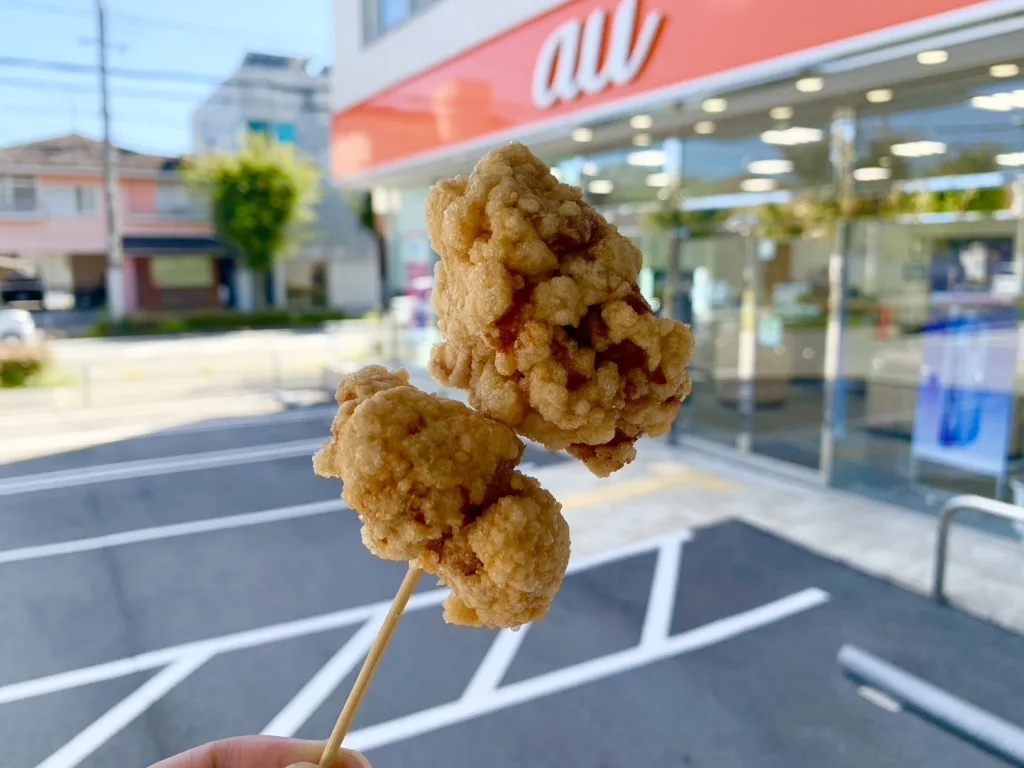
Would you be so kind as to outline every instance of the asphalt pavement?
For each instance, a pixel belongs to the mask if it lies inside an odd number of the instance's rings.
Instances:
[[[5,768],[140,767],[207,740],[257,731],[325,739],[405,569],[370,556],[360,544],[358,518],[339,501],[340,484],[314,477],[309,456],[326,435],[331,410],[320,408],[188,427],[0,467],[0,702],[0,764]],[[448,627],[440,617],[443,590],[423,579],[368,694],[347,743],[365,750],[378,768],[417,766],[641,766],[774,767],[996,766],[1006,763],[957,735],[905,711],[880,705],[842,674],[835,657],[842,644],[854,644],[999,717],[1020,723],[1024,705],[1024,639],[829,561],[739,522],[729,522],[693,532],[682,531],[575,562],[547,620],[515,633]],[[569,460],[531,446],[523,463],[542,479],[560,473]]]

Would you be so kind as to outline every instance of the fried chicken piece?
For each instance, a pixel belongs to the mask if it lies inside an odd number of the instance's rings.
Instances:
[[[436,183],[427,199],[427,224],[431,242],[441,259],[436,269],[434,299],[444,340],[432,350],[430,371],[442,384],[467,390],[473,407],[553,450],[566,449],[598,476],[607,476],[635,458],[635,443],[640,437],[666,434],[691,386],[685,370],[694,349],[689,326],[655,316],[635,284],[643,261],[639,249],[584,201],[579,189],[558,182],[547,167],[523,145],[514,143],[487,153],[469,176]]]
[[[458,402],[422,392],[411,385],[406,371],[393,373],[374,365],[342,379],[335,395],[340,409],[332,425],[332,437],[313,458],[316,474],[344,480],[343,500],[357,511],[363,524],[362,539],[371,552],[385,559],[406,560],[435,575],[453,591],[444,606],[444,618],[451,623],[473,626],[514,627],[544,617],[562,581],[569,559],[569,531],[557,501],[534,480],[514,471],[524,452],[524,444],[508,426],[480,415]]]

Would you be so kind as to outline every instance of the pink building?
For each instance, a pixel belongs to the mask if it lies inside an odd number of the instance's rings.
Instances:
[[[107,243],[102,168],[102,144],[88,137],[71,135],[0,149],[0,258],[0,265],[20,265],[17,271],[39,277],[45,290],[47,303],[55,308],[100,306],[105,303],[105,274]],[[127,311],[218,307],[229,303],[234,282],[234,264],[212,234],[206,208],[189,194],[179,174],[179,158],[141,154],[118,148],[119,191],[125,258]]]

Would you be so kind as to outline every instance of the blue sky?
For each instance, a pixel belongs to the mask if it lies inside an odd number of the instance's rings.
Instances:
[[[134,150],[176,155],[191,150],[189,124],[191,111],[209,95],[217,81],[230,76],[247,51],[310,57],[317,67],[330,63],[332,47],[332,0],[180,0],[159,3],[152,0],[107,0],[110,67],[131,70],[161,70],[185,74],[181,80],[111,78],[114,141]],[[11,66],[11,59],[95,65],[97,58],[94,0],[0,0],[0,146],[75,132],[100,137],[98,79],[95,73],[60,72],[32,66]]]

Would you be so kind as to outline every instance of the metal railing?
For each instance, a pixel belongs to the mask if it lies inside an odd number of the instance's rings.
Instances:
[[[945,502],[940,509],[934,562],[932,596],[939,603],[947,603],[944,592],[946,564],[948,552],[948,541],[951,525],[955,516],[964,511],[974,511],[1014,522],[1024,523],[1024,507],[975,495],[961,495],[952,498]]]

